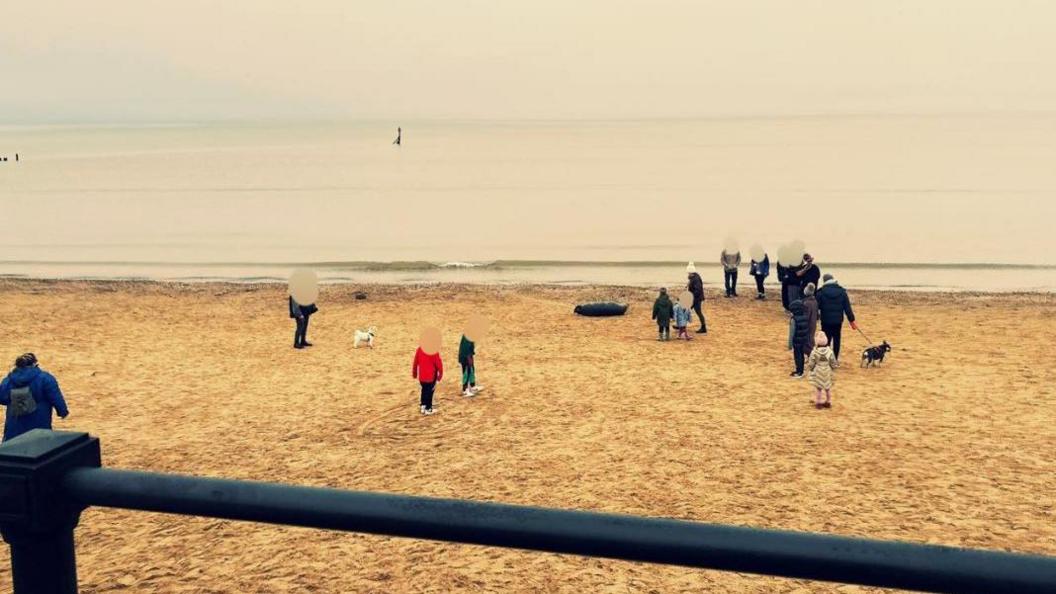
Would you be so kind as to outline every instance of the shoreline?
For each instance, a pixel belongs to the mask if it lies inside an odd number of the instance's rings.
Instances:
[[[579,284],[536,282],[492,283],[474,283],[439,281],[399,283],[364,281],[329,282],[320,280],[321,295],[331,294],[344,297],[365,289],[372,289],[386,293],[397,291],[428,291],[445,290],[455,292],[503,291],[522,292],[537,291],[551,293],[557,292],[580,293],[605,290],[621,293],[655,293],[658,287],[625,284],[585,283]],[[118,286],[136,289],[179,290],[190,293],[206,292],[221,288],[229,292],[268,291],[285,287],[288,281],[279,279],[266,281],[205,280],[101,279],[32,278],[0,275],[0,292],[46,286],[73,289],[101,289],[110,292]],[[1024,297],[1048,298],[1056,302],[1056,293],[1048,291],[1034,291],[1012,290],[1007,291],[957,290],[913,290],[902,288],[857,288],[845,286],[849,293],[880,297],[940,297],[957,298]],[[708,290],[707,301],[722,299],[722,287],[716,283],[704,283]],[[768,301],[780,302],[780,287],[767,285]],[[746,292],[736,300],[756,302],[754,295]],[[669,284],[669,291],[682,285]]]
[[[286,283],[291,270],[305,267],[314,270],[323,284],[414,286],[418,285],[533,286],[560,286],[582,288],[598,286],[651,288],[662,286],[675,287],[683,282],[685,265],[681,263],[633,262],[515,262],[497,261],[488,263],[449,262],[442,264],[427,262],[352,263],[347,262],[271,265],[161,265],[139,264],[87,265],[32,265],[0,264],[0,280],[95,282],[160,282],[189,284],[212,283],[249,285]],[[1017,265],[881,265],[849,266],[832,264],[821,267],[824,272],[831,272],[847,289],[893,291],[955,293],[960,292],[1056,294],[1056,267]],[[721,271],[702,263],[705,287],[715,289],[723,286]],[[745,268],[740,275],[739,284],[743,294],[754,293],[754,280]],[[770,274],[766,284],[768,291],[779,290],[776,274]]]

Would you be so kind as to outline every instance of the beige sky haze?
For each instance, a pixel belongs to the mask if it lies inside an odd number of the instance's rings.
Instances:
[[[896,112],[1044,111],[1056,104],[1056,3],[1044,1],[891,0],[730,2],[651,0],[534,0],[530,2],[437,0],[371,2],[247,0],[161,2],[152,0],[6,1],[0,13],[0,122],[166,120],[225,118],[612,118]]]

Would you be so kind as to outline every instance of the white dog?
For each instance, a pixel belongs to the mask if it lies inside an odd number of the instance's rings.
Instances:
[[[361,342],[365,342],[370,348],[374,348],[374,340],[376,333],[376,326],[371,326],[366,331],[356,330],[354,336],[354,348],[358,348]]]

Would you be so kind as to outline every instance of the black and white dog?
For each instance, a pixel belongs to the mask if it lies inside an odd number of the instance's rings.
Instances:
[[[870,347],[864,350],[862,354],[862,358],[861,367],[872,367],[874,364],[879,365],[884,361],[886,353],[890,352],[893,348],[885,341],[878,346]]]

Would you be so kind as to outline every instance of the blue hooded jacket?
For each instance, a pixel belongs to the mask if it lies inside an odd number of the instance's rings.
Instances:
[[[10,408],[7,408],[3,439],[5,442],[33,429],[52,429],[52,409],[58,412],[60,417],[68,416],[68,409],[56,379],[50,374],[37,367],[15,368],[0,384],[0,403],[6,407],[11,404],[11,389],[29,386],[33,397],[37,404],[36,411],[20,417],[13,416]]]

